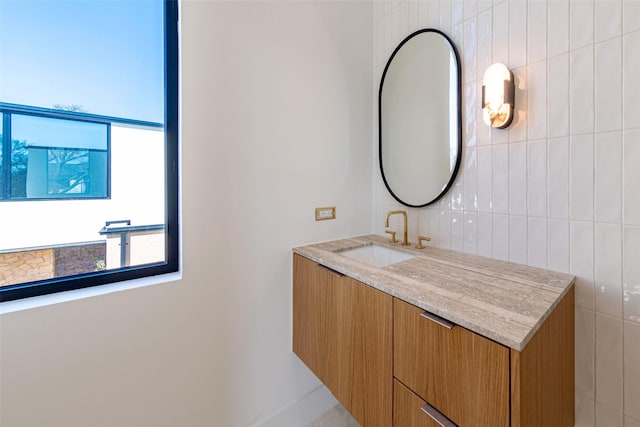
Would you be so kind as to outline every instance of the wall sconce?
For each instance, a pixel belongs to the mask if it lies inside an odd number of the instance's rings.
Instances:
[[[502,129],[508,127],[511,123],[513,119],[515,87],[513,74],[504,64],[496,63],[487,68],[483,78],[482,95],[482,102],[483,120],[488,126]]]

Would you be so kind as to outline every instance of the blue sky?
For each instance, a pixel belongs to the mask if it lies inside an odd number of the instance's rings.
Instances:
[[[163,0],[0,0],[0,101],[50,108],[55,104],[80,105],[89,113],[152,121],[163,122],[164,101],[163,52]]]

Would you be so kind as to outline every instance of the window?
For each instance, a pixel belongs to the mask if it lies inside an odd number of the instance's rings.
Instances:
[[[101,123],[72,119],[62,119],[33,115],[16,114],[10,107],[0,105],[0,111],[9,124],[2,140],[3,150],[10,154],[2,166],[2,176],[9,177],[3,184],[0,199],[6,200],[27,199],[93,198],[107,198],[109,194],[109,172],[108,168],[110,123]]]
[[[89,2],[23,0],[19,2],[0,2],[0,210],[0,302],[178,271],[178,65],[177,0],[93,0]]]

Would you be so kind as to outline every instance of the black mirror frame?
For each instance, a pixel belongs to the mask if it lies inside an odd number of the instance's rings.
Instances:
[[[426,28],[413,32],[400,42],[391,55],[384,68],[380,83],[378,97],[378,125],[379,155],[379,165],[382,178],[387,189],[394,199],[406,206],[419,208],[430,205],[438,201],[446,194],[453,184],[455,180],[460,167],[462,156],[462,95],[461,64],[458,52],[452,40],[445,34],[441,31],[436,29]],[[455,58],[457,69],[457,112],[456,116],[458,127],[458,151],[455,165],[448,182],[441,192],[433,199],[423,204],[415,205],[406,202],[401,199],[392,191],[386,178],[384,172],[382,156],[382,92],[385,79],[388,69],[394,58],[401,48],[410,40],[414,37],[426,32],[431,32],[441,35],[449,44]]]

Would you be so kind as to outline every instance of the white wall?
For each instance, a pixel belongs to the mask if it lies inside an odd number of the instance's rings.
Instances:
[[[327,399],[302,411],[298,401],[320,385],[291,351],[291,246],[371,231],[371,207],[372,3],[350,2],[250,2],[184,1],[182,13],[182,114],[183,280],[0,316],[0,426],[5,427],[145,426],[228,427],[267,424],[300,427],[333,401]],[[314,222],[315,206],[337,206],[337,220]]]
[[[409,33],[424,26],[441,29],[455,40],[463,65],[463,164],[457,180],[447,196],[433,207],[409,210],[412,232],[431,236],[433,245],[575,274],[578,278],[576,300],[576,425],[605,427],[640,426],[640,271],[638,260],[640,249],[640,123],[640,2],[633,0],[547,0],[501,0],[403,1],[374,2],[374,94],[384,66],[394,47]],[[517,83],[516,102],[518,114],[510,129],[490,131],[480,120],[481,78],[486,69],[492,62],[503,62],[513,69]],[[382,234],[384,212],[397,206],[384,187],[378,171],[374,170],[374,230]]]

